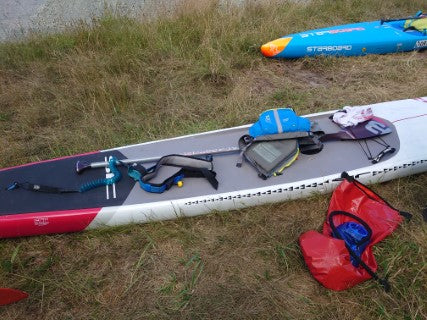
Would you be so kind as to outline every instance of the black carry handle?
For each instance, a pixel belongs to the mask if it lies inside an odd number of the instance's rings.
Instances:
[[[383,150],[376,156],[370,159],[373,165],[379,162],[386,154],[390,153],[394,153],[396,149],[392,147],[388,146]]]

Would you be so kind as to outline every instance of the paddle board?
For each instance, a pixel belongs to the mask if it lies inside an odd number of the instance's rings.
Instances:
[[[369,54],[383,54],[417,50],[422,50],[427,48],[427,34],[416,30],[403,30],[404,20],[387,22],[382,23],[379,19],[378,21],[356,23],[306,31],[285,36],[262,45],[261,51],[264,56],[272,58],[296,58],[317,56],[321,55],[330,56],[359,56]]]
[[[219,210],[229,210],[305,197],[315,193],[331,192],[338,184],[341,173],[346,171],[364,183],[377,183],[426,171],[427,167],[427,97],[414,99],[388,102],[371,105],[374,115],[383,118],[392,129],[392,133],[382,136],[385,142],[394,148],[395,152],[387,155],[378,163],[372,164],[357,141],[332,141],[325,143],[322,152],[312,155],[301,155],[282,175],[264,180],[260,179],[252,166],[245,162],[241,168],[237,168],[238,153],[215,155],[213,162],[219,184],[217,191],[203,178],[185,178],[183,187],[179,188],[175,186],[161,194],[147,192],[126,175],[126,169],[121,167],[123,178],[116,184],[97,188],[83,193],[57,194],[33,192],[20,188],[8,191],[6,187],[15,181],[41,184],[60,187],[78,186],[88,181],[112,176],[106,168],[89,169],[80,174],[75,174],[76,161],[98,162],[107,160],[111,156],[121,159],[128,159],[158,157],[167,154],[191,153],[206,150],[235,148],[241,135],[247,134],[249,125],[150,142],[17,166],[0,170],[0,238],[80,231],[95,228],[195,216]],[[339,132],[339,127],[329,119],[332,111],[306,115],[327,133]],[[383,146],[368,140],[373,154],[380,152]]]

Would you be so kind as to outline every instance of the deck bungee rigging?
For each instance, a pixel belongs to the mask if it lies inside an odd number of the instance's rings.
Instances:
[[[347,106],[340,110],[339,110],[333,114],[330,118],[333,122],[337,124],[349,134],[354,137],[358,137],[357,141],[363,152],[367,158],[369,160],[374,164],[379,162],[384,155],[395,152],[395,148],[389,145],[381,136],[392,132],[391,128],[381,119],[374,116],[372,112],[371,108],[361,107],[360,106],[352,107]],[[368,140],[380,146],[384,147],[377,155],[373,155],[369,145]],[[333,134],[328,137],[321,137],[321,141],[325,141],[336,138]],[[336,137],[340,138],[341,133]]]

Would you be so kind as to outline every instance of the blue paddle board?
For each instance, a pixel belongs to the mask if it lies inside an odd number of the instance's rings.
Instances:
[[[312,30],[285,36],[262,45],[261,51],[264,56],[272,58],[296,58],[317,56],[321,55],[330,56],[359,56],[369,54],[383,54],[427,49],[427,33],[413,29],[404,29],[406,19],[384,22],[380,20],[369,22],[363,22]]]

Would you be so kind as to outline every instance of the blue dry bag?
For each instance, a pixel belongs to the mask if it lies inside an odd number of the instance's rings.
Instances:
[[[264,112],[259,116],[259,120],[255,123],[249,128],[249,133],[253,138],[263,135],[268,135],[287,132],[310,131],[311,124],[309,120],[305,118],[297,116],[293,110],[289,108],[283,108],[279,109],[274,109],[268,110]]]

